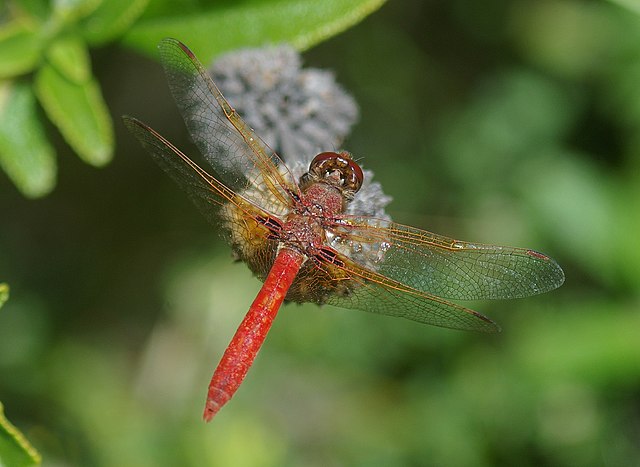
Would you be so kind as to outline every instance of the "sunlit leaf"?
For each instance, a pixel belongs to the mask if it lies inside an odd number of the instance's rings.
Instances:
[[[35,66],[40,56],[42,46],[40,37],[32,24],[24,21],[16,21],[0,27],[0,79],[14,76],[31,71]]]
[[[104,0],[100,6],[88,17],[82,23],[82,33],[86,40],[92,44],[102,44],[124,33],[131,25],[142,13],[150,0]]]
[[[14,83],[6,82],[0,85],[0,165],[23,194],[29,197],[39,197],[45,195],[53,189],[56,179],[56,166],[54,150],[49,143],[39,120],[35,97],[30,87],[24,83]]]
[[[18,429],[7,420],[4,414],[3,404],[0,402],[0,466],[15,467],[19,467],[37,465],[41,464],[41,456]]]
[[[8,284],[4,283],[0,283],[0,309],[8,299],[9,297],[9,288]]]
[[[90,60],[88,51],[82,39],[76,36],[67,36],[56,39],[47,50],[47,58],[50,64],[61,74],[66,78],[76,83],[80,84],[86,82],[91,76]]]
[[[611,2],[627,9],[637,14],[640,14],[640,3],[636,0],[608,0]]]
[[[174,15],[150,19],[138,22],[124,38],[125,43],[155,57],[157,44],[163,37],[176,37],[189,46],[204,63],[209,63],[214,56],[224,51],[241,47],[259,46],[268,43],[277,43],[288,42],[300,49],[306,49],[352,26],[377,9],[383,4],[385,0],[358,0],[350,2],[339,0],[329,0],[320,2],[313,0],[281,0],[272,2],[254,1],[240,2],[231,6],[214,5],[196,14]]]
[[[35,82],[37,95],[47,114],[79,156],[88,163],[97,166],[102,166],[111,160],[113,152],[113,132],[112,123],[97,82],[92,78],[81,84],[71,82],[59,73],[50,64],[46,64],[41,67],[36,76]]]

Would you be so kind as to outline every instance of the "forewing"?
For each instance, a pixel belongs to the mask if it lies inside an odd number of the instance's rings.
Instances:
[[[292,194],[299,195],[297,184],[280,159],[251,129],[228,103],[196,57],[185,45],[174,39],[163,39],[159,45],[160,59],[165,71],[171,91],[193,140],[204,157],[212,166],[216,174],[225,185],[234,191],[242,194],[257,205],[264,203],[259,194],[248,188],[255,186],[265,186],[275,197],[285,204]]]
[[[317,267],[324,272],[325,280],[342,281],[342,287],[338,289],[340,293],[329,294],[323,299],[323,303],[403,318],[426,324],[447,328],[485,332],[498,332],[500,329],[498,325],[488,318],[474,311],[452,303],[435,296],[409,287],[382,275],[364,268],[339,253],[329,262],[319,262]]]
[[[156,162],[189,196],[199,209],[213,225],[221,226],[220,207],[229,203],[233,204],[240,212],[244,212],[248,218],[259,216],[269,216],[261,208],[255,205],[250,201],[234,193],[226,186],[205,171],[157,132],[142,122],[134,118],[125,116],[123,120],[127,128],[139,141]],[[264,230],[265,238],[269,232]]]
[[[359,250],[365,251],[369,245],[376,245],[371,254],[359,262],[364,266],[375,271],[379,274],[414,289],[448,299],[505,299],[526,297],[555,289],[564,282],[564,272],[553,259],[532,250],[466,242],[457,240],[382,219],[344,216],[333,229],[340,244],[358,245]]]

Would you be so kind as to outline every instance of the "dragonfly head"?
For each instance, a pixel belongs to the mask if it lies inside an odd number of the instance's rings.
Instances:
[[[328,184],[338,189],[349,202],[362,186],[364,176],[362,170],[358,164],[352,159],[351,154],[345,151],[339,153],[333,152],[325,152],[317,154],[310,164],[309,171],[301,177],[301,183],[303,190],[304,190],[313,183],[319,182]]]

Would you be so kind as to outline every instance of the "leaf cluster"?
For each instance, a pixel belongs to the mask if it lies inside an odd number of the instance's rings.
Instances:
[[[179,38],[190,46],[205,63],[221,52],[241,47],[288,42],[301,49],[307,48],[351,26],[381,5],[384,0],[359,0],[354,2],[302,0],[254,0],[243,2],[144,0],[9,0],[0,10],[0,166],[24,195],[33,198],[44,196],[55,187],[56,179],[55,149],[41,115],[41,109],[75,152],[84,162],[96,167],[103,167],[113,158],[115,145],[113,123],[99,85],[92,71],[90,49],[116,42],[155,57],[155,47],[159,40],[168,36]]]

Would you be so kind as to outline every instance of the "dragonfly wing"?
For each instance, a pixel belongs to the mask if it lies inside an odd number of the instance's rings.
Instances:
[[[564,272],[554,260],[533,250],[466,242],[457,240],[383,219],[344,216],[333,230],[339,242],[357,245],[359,251],[367,251],[368,245],[376,245],[361,263],[366,267],[374,270],[379,274],[417,290],[449,299],[504,299],[525,297],[553,290],[564,282]]]
[[[204,170],[157,132],[142,122],[134,118],[126,116],[123,119],[126,127],[140,142],[145,149],[150,153],[154,160],[189,196],[206,218],[215,226],[221,226],[220,206],[233,206],[236,211],[246,213],[247,220],[259,216],[266,217],[270,216],[266,212],[246,199],[236,194]],[[225,228],[230,229],[234,228],[227,219]],[[263,237],[267,237],[269,233],[268,229],[263,229]],[[256,236],[261,232],[255,231]]]
[[[498,325],[488,318],[474,311],[427,293],[412,288],[362,267],[339,253],[333,258],[331,263],[319,263],[317,267],[334,280],[341,281],[340,293],[334,293],[323,297],[323,303],[403,318],[426,324],[447,328],[485,332],[498,332],[500,329]]]
[[[299,195],[295,180],[278,156],[257,136],[228,103],[196,57],[185,45],[174,39],[163,39],[159,45],[160,59],[165,71],[171,91],[193,140],[204,157],[212,166],[217,176],[232,190],[243,195],[259,205],[261,193],[254,193],[248,188],[258,185],[264,185],[283,203],[294,193]]]

